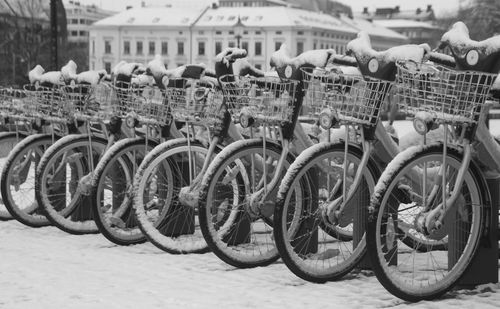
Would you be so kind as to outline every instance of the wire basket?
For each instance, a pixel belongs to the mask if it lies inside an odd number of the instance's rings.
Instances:
[[[417,112],[424,111],[431,113],[435,119],[447,123],[477,123],[481,111],[481,107],[486,101],[489,91],[497,76],[496,74],[468,71],[456,71],[440,66],[418,63],[410,61],[397,62],[398,73],[396,78],[400,109],[410,116],[414,116]]]
[[[27,117],[38,118],[42,118],[49,121],[63,121],[64,115],[60,104],[63,96],[63,94],[60,87],[47,87],[32,85],[25,85],[24,88],[26,95],[26,100],[22,100],[24,104],[20,107],[20,113]]]
[[[4,117],[9,116],[15,115],[15,114],[19,115],[23,115],[23,107],[26,103],[27,99],[25,91],[21,89],[7,88],[0,88],[0,112]]]
[[[169,111],[169,107],[167,103],[166,92],[160,88],[148,86],[143,89],[141,95],[143,100],[143,104],[142,108],[139,112],[143,122],[150,122],[162,125],[170,123],[172,117]]]
[[[111,100],[111,106],[114,116],[125,117],[130,113],[140,114],[142,110],[144,101],[142,98],[142,92],[145,86],[140,86],[133,84],[119,81],[112,85],[116,98],[115,100]]]
[[[183,78],[169,80],[169,84],[166,88],[166,94],[171,113],[174,120],[194,123],[202,125],[209,126],[221,121],[223,114],[222,108],[223,98],[222,94],[211,85],[199,80]]]
[[[220,78],[221,84],[228,108],[234,119],[237,121],[242,113],[248,114],[260,122],[271,124],[279,124],[291,121],[293,115],[296,89],[298,82],[290,80],[284,80],[279,78],[271,77],[256,78],[252,77],[245,77],[233,75],[225,75]]]
[[[340,71],[335,70],[331,71],[317,68],[302,68],[305,94],[302,113],[315,118],[319,117],[320,113],[326,109],[330,109],[334,111],[338,117],[341,123],[356,124],[375,126],[378,120],[382,104],[391,86],[391,82],[370,77],[365,77],[361,75],[355,75],[345,74]]]

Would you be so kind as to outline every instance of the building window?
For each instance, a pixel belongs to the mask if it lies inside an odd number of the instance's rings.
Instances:
[[[222,48],[222,42],[218,41],[216,42],[215,43],[215,53],[217,56],[220,52],[221,54]]]
[[[304,42],[297,42],[297,55],[298,55],[304,52]]]
[[[150,41],[149,43],[148,54],[151,55],[155,55],[155,43],[154,41]]]
[[[255,33],[256,35],[260,35],[261,33],[261,31],[256,31]]]
[[[109,73],[111,73],[111,63],[109,62],[104,62],[104,69]]]
[[[313,49],[317,49],[317,42],[314,42],[313,45]]]
[[[137,43],[136,41],[136,54],[138,55],[142,55],[143,53],[143,43],[142,41],[138,41]]]
[[[205,55],[205,42],[198,42],[198,55]]]
[[[234,41],[230,41],[228,44],[229,49],[230,48],[234,48],[236,44],[235,43]]]
[[[124,55],[130,55],[130,41],[124,41],[123,52]]]
[[[111,42],[109,40],[105,40],[105,52],[104,50],[105,54],[111,54]]]
[[[281,35],[282,33],[282,31],[276,31],[276,35]]]
[[[71,31],[71,36],[78,36],[78,31]]]
[[[92,54],[94,57],[95,53],[95,42],[96,41],[92,40]]]
[[[255,55],[258,56],[262,55],[262,42],[255,42]]]
[[[78,24],[78,19],[71,19],[71,24]]]
[[[260,64],[255,64],[255,67],[258,69],[262,69],[262,65]]]
[[[161,45],[161,51],[162,55],[167,55],[168,53],[168,43],[166,42],[162,42]]]
[[[220,31],[216,31],[215,33],[216,35],[220,35],[223,33]]]
[[[85,19],[80,19],[80,24],[86,24],[86,23]]]
[[[298,31],[297,33],[298,35],[302,35],[305,33],[302,31]]]
[[[275,49],[276,51],[279,50],[282,44],[282,42],[278,41],[276,41],[275,44]]]
[[[246,41],[245,41],[241,43],[241,48],[247,51],[248,52],[249,43]]]
[[[177,54],[180,55],[184,55],[184,42],[177,42]]]
[[[79,31],[79,35],[82,36],[86,36],[87,35],[87,31]]]

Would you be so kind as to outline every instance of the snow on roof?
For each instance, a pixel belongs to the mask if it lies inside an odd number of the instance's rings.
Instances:
[[[344,23],[339,19],[330,15],[287,7],[275,7],[222,7],[215,9],[209,9],[195,25],[202,27],[230,27],[236,24],[239,16],[244,25],[250,27],[293,27],[316,28],[338,30],[357,34],[358,30]]]
[[[341,15],[340,18],[342,21],[359,30],[359,31],[363,31],[367,32],[371,36],[388,37],[398,39],[406,41],[407,37],[393,30],[387,28],[376,23],[360,18],[350,18],[345,15]]]
[[[191,26],[203,12],[204,8],[193,9],[179,8],[155,7],[140,7],[142,8],[130,9],[101,20],[93,24],[95,26],[117,26],[121,25],[142,26]]]
[[[440,28],[429,23],[425,22],[409,20],[399,19],[388,19],[384,20],[374,20],[373,23],[387,28],[419,28],[436,29],[440,29]]]

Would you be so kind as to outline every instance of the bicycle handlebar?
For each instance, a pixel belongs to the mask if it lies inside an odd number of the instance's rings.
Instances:
[[[331,58],[332,63],[339,65],[343,65],[347,66],[358,67],[357,59],[351,56],[343,55],[333,55]]]
[[[454,68],[456,66],[456,62],[454,57],[444,54],[436,52],[433,51],[428,54],[428,59],[433,62],[439,64],[450,67]]]

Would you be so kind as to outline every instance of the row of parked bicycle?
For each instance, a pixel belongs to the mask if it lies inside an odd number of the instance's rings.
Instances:
[[[177,254],[212,252],[231,265],[242,268],[270,265],[279,258],[298,276],[313,283],[337,280],[354,269],[369,265],[384,286],[396,296],[411,301],[436,298],[451,289],[467,271],[488,229],[496,229],[497,217],[486,182],[500,172],[500,148],[486,127],[490,90],[496,79],[495,69],[500,62],[500,36],[479,42],[470,39],[465,24],[458,22],[443,36],[440,47],[449,51],[452,56],[433,52],[427,44],[398,46],[384,51],[373,51],[368,35],[363,32],[346,46],[351,56],[336,55],[333,50],[313,50],[291,59],[284,46],[271,57],[272,72],[263,72],[249,65],[244,50],[229,48],[217,56],[215,72],[202,65],[187,65],[168,71],[159,57],[145,65],[120,62],[109,77],[104,71],[76,73],[76,64],[71,61],[58,72],[45,72],[39,65],[29,74],[31,84],[23,89],[1,88],[0,99],[4,131],[0,136],[2,160],[0,220],[14,219],[33,227],[52,225],[72,234],[100,233],[115,244],[128,245],[149,241],[166,252]],[[398,110],[413,118],[417,133],[403,139],[419,137],[420,145],[401,150],[392,132],[380,120],[388,96]]]

